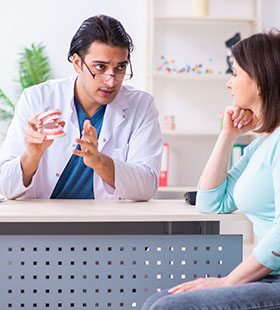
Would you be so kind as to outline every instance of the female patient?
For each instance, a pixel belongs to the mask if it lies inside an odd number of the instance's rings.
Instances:
[[[229,213],[238,209],[246,214],[253,224],[255,234],[257,238],[257,244],[252,254],[239,265],[229,274],[222,278],[202,278],[180,284],[166,291],[154,295],[147,300],[142,309],[177,309],[220,309],[224,310],[243,309],[280,309],[280,30],[273,30],[268,33],[262,33],[256,34],[239,42],[233,49],[234,62],[233,67],[233,74],[227,85],[233,98],[233,105],[226,108],[222,131],[200,179],[197,200],[197,206],[201,212]],[[227,172],[231,151],[236,138],[253,129],[257,130],[260,134],[246,149],[238,164]]]

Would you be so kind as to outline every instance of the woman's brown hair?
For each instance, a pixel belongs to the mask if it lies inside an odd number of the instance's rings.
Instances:
[[[262,115],[262,121],[261,126],[256,132],[271,132],[280,125],[280,30],[276,29],[272,29],[267,32],[255,34],[247,38],[242,40],[233,47],[233,55],[239,66],[257,83],[262,101],[262,105],[261,109]]]

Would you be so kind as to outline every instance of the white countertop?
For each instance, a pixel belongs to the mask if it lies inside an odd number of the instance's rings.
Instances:
[[[183,200],[153,200],[146,202],[116,201],[79,200],[8,200],[0,203],[0,222],[139,222],[144,221],[148,222],[157,221],[245,221],[248,219],[242,213],[236,212],[229,214],[203,214],[197,211],[195,207],[189,205]]]

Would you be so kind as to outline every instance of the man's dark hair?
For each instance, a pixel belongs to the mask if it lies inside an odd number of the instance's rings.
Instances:
[[[259,89],[262,103],[261,110],[263,119],[262,120],[261,127],[256,131],[261,132],[271,132],[280,125],[280,30],[276,29],[272,29],[265,33],[261,33],[255,34],[237,43],[233,49],[233,55],[239,66],[256,82]]]
[[[87,53],[90,46],[93,42],[97,41],[113,46],[127,48],[128,52],[128,59],[130,59],[130,54],[133,49],[133,43],[131,37],[127,33],[121,23],[117,20],[109,16],[103,15],[98,15],[89,18],[83,22],[72,39],[69,50],[68,55],[68,60],[72,63],[72,57],[75,53],[84,58]]]

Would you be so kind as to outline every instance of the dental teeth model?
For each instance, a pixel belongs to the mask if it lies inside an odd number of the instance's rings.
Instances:
[[[39,114],[36,118],[38,123],[36,127],[37,127],[37,130],[44,134],[45,134],[47,140],[52,140],[65,135],[63,128],[60,124],[61,118],[60,120],[61,115],[61,111],[57,109],[53,110],[50,110],[46,112]]]

